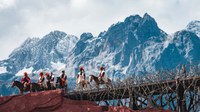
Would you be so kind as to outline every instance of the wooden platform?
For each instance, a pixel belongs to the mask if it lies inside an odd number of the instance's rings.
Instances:
[[[96,101],[113,100],[118,99],[129,98],[133,96],[138,96],[157,95],[162,93],[162,94],[171,93],[177,90],[180,85],[186,89],[193,90],[195,89],[193,88],[200,86],[200,76],[197,76],[193,77],[189,77],[184,79],[168,80],[162,82],[156,83],[145,83],[137,85],[133,84],[127,85],[123,85],[110,89],[104,88],[97,90],[98,89],[90,90],[76,91],[72,92],[68,92],[64,97],[69,98],[75,100],[85,100]],[[166,92],[164,89],[166,88]],[[130,92],[131,90],[131,94]],[[164,90],[164,93],[163,92]]]

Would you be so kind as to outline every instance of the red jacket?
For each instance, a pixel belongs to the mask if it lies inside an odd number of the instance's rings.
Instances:
[[[21,83],[27,82],[28,83],[32,82],[31,81],[29,77],[24,77],[21,79]]]

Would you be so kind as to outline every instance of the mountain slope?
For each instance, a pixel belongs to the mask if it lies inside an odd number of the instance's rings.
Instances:
[[[160,57],[155,65],[156,65],[157,68],[168,69],[174,69],[177,65],[182,64],[191,64],[198,65],[200,62],[200,51],[199,53],[200,47],[200,39],[198,36],[191,32],[189,31],[183,30],[175,33],[173,39],[166,49],[160,54]]]
[[[26,69],[33,68],[31,72],[37,71],[41,69],[48,69],[52,68],[52,63],[58,63],[56,62],[64,63],[65,59],[78,40],[78,38],[72,35],[67,35],[66,33],[58,31],[53,31],[55,32],[51,32],[42,38],[41,39],[37,38],[28,38],[21,46],[17,48],[10,54],[8,59],[1,61],[0,60],[0,65],[5,68],[8,72],[9,73],[14,75],[20,71],[21,70]]]
[[[199,37],[200,37],[200,21],[196,20],[194,21],[192,21],[187,25],[186,30],[187,30],[194,33]]]

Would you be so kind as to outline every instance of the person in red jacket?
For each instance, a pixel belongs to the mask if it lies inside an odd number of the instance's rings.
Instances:
[[[49,74],[49,73],[44,74],[46,75],[46,89],[47,87],[50,91],[51,87],[51,83],[50,82],[51,78]]]
[[[24,77],[22,77],[21,82],[24,86],[24,91],[27,87],[28,86],[29,86],[31,82],[30,78],[28,76],[27,72],[24,72]]]

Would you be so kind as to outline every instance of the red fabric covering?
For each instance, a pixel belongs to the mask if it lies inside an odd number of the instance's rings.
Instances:
[[[105,112],[135,112],[129,108],[125,106],[121,106],[119,107],[109,107],[109,110]]]
[[[134,112],[134,111],[124,106],[118,107],[108,107],[104,106],[104,107],[99,106],[93,102],[87,101],[78,101],[67,99],[63,97],[62,96],[62,92],[59,90],[53,90],[49,91],[41,92],[27,94],[25,95],[20,95],[10,96],[0,97],[0,112],[102,112],[106,110],[109,110],[106,112]],[[157,110],[145,109],[146,110],[139,111],[135,111],[138,112],[157,112]],[[163,110],[159,110],[158,108],[158,112],[164,112]],[[169,112],[171,111],[167,111],[165,112]]]
[[[0,97],[0,112],[42,112],[52,112],[50,111],[57,112],[88,112],[86,111],[95,112],[101,112],[101,107],[94,103],[95,102],[85,101],[76,101],[64,98],[63,96],[62,98],[61,91],[59,90],[51,90],[53,91],[48,91],[42,92],[32,93],[24,95],[8,96],[4,97]]]

